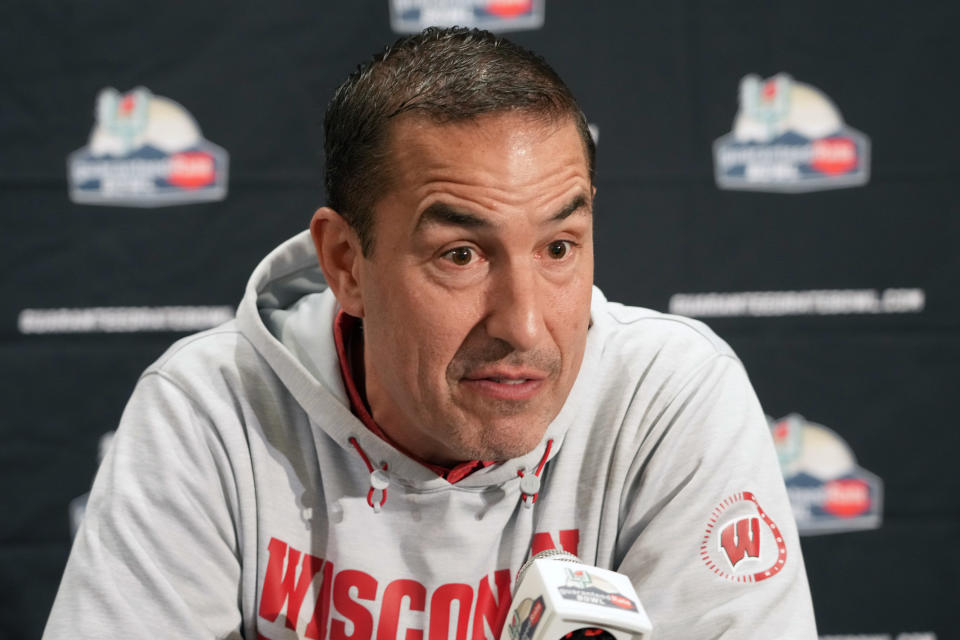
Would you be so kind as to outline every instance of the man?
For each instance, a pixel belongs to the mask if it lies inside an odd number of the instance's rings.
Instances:
[[[741,366],[727,346],[700,323],[607,302],[593,284],[594,148],[583,115],[563,81],[535,55],[482,31],[431,29],[400,41],[349,78],[332,99],[325,122],[329,206],[316,211],[309,231],[276,248],[253,273],[235,322],[180,341],[142,376],[126,410],[112,450],[102,466],[45,634],[47,638],[128,636],[369,639],[498,637],[517,570],[533,552],[557,546],[631,577],[654,624],[654,638],[815,638],[812,610],[797,538],[764,417]]]

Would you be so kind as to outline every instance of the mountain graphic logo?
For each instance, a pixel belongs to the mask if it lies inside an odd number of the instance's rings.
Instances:
[[[752,74],[742,78],[739,93],[739,106],[731,132],[717,139],[714,144],[715,179],[720,189],[780,192],[801,192],[859,186],[868,183],[870,166],[870,142],[867,136],[844,123],[839,110],[823,92],[808,84],[797,82],[785,72],[764,80]]]
[[[82,204],[151,207],[221,200],[227,193],[228,156],[224,149],[205,140],[195,120],[183,106],[167,98],[155,95],[143,86],[123,94],[112,88],[105,88],[98,95],[96,106],[96,121],[90,135],[88,145],[70,154],[67,161],[69,194],[72,201]]]

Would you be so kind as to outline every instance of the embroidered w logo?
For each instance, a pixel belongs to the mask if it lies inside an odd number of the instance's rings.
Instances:
[[[759,558],[760,552],[760,520],[756,517],[740,519],[730,523],[721,531],[720,544],[732,567],[736,567],[739,562],[748,557]]]

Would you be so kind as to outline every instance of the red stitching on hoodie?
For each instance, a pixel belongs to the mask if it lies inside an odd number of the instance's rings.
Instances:
[[[544,453],[539,463],[534,475],[539,478],[547,460],[553,444],[553,438],[547,441]],[[539,492],[532,494],[532,499],[531,504],[535,504],[538,498]],[[521,468],[517,470],[518,476],[522,478],[524,477],[524,472]],[[529,494],[522,493],[522,499],[525,503]]]
[[[539,477],[544,467],[549,455],[553,442],[552,438],[547,442],[544,454],[535,473]]]
[[[348,441],[357,451],[363,460],[367,467],[369,472],[373,473],[374,468],[367,456],[360,446],[358,442],[355,437],[350,437]]]
[[[359,444],[355,437],[350,437],[348,441],[357,451],[363,460],[371,474],[376,470],[368,457]],[[367,496],[368,505],[372,508],[382,507],[385,503],[387,498],[387,489],[383,489],[380,502],[375,507],[373,500],[373,496],[376,491],[373,486],[370,486]],[[388,471],[388,464],[383,461],[382,466],[383,471]]]

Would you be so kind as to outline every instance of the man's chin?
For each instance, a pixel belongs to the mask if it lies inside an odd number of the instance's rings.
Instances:
[[[472,392],[471,388],[467,387],[466,391],[459,394],[455,401],[461,412],[481,424],[489,424],[504,421],[516,421],[528,424],[532,421],[537,421],[545,411],[544,405],[547,398],[545,393],[546,389],[540,389],[539,392],[528,397],[499,397],[483,393]]]
[[[513,459],[520,458],[536,448],[540,441],[539,440],[531,445],[533,446],[525,447],[503,448],[490,452],[494,455],[488,458],[480,458],[484,460],[492,460],[499,463],[505,462]]]
[[[547,429],[559,410],[543,406],[542,397],[540,402],[533,401],[493,400],[484,397],[481,402],[474,397],[469,397],[458,402],[457,418],[450,421],[448,425],[459,425],[447,431],[446,443],[459,460],[480,460],[501,462],[523,456],[536,448],[542,440]]]
[[[518,421],[514,419],[506,420],[502,419],[487,423],[480,432],[475,453],[470,459],[488,460],[502,462],[523,456],[536,448],[542,440],[547,425],[533,429],[530,425],[536,420],[530,419]]]

